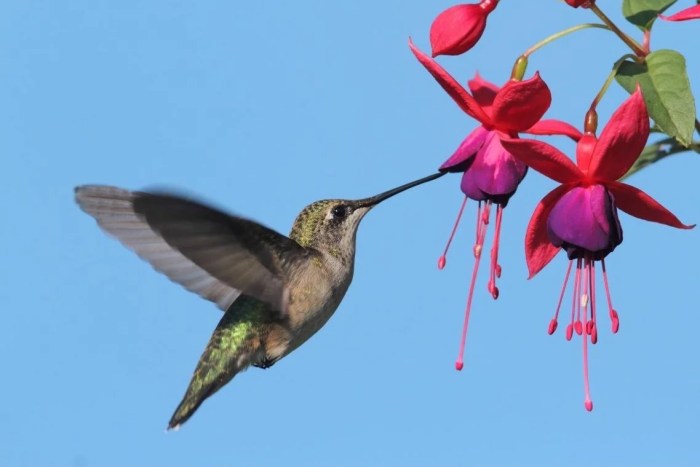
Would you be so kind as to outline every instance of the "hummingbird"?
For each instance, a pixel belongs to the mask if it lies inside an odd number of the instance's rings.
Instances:
[[[185,395],[168,423],[168,430],[178,428],[190,418],[205,400],[250,366],[267,369],[304,343],[324,325],[334,313],[347,291],[353,277],[356,235],[361,220],[373,207],[396,194],[444,175],[437,173],[371,197],[357,200],[328,199],[307,205],[296,218],[288,237],[251,220],[228,214],[190,198],[167,192],[142,192],[101,185],[83,185],[75,188],[75,199],[82,210],[94,218],[101,228],[173,281],[217,305],[224,313],[197,364]]]

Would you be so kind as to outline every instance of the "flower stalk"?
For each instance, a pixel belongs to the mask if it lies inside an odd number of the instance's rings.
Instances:
[[[613,31],[610,27],[604,24],[594,23],[583,23],[563,30],[548,37],[538,42],[526,50],[523,54],[524,57],[528,57],[541,48],[556,40],[578,31],[593,28],[603,29]]]
[[[595,3],[591,3],[589,7],[603,23],[608,26],[610,30],[616,34],[624,43],[630,47],[634,54],[640,57],[645,57],[649,52],[633,39],[626,34],[614,24],[614,23]]]

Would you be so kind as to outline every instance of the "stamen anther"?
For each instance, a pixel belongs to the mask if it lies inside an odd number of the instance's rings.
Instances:
[[[612,332],[616,334],[619,330],[620,323],[619,318],[617,313],[615,309],[611,310],[610,315],[612,323]]]
[[[443,253],[439,258],[438,263],[438,269],[441,270],[445,268],[446,262],[446,256],[454,237],[461,219],[465,207],[468,199],[466,194],[459,210],[456,220],[454,224]]]

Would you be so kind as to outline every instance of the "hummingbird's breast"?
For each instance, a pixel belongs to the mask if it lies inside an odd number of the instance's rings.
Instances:
[[[278,330],[277,341],[286,340],[287,342],[281,356],[287,355],[310,338],[314,334],[328,321],[338,307],[349,287],[352,278],[353,270],[352,265],[348,267],[335,261],[323,261],[319,259],[311,261],[295,274],[289,284],[289,293],[288,316],[284,326],[285,330]],[[274,339],[276,333],[272,333],[269,338]],[[274,342],[268,342],[268,347]]]

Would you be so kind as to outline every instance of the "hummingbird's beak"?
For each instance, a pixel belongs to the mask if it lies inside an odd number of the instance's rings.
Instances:
[[[416,186],[436,179],[444,175],[447,172],[439,172],[411,182],[374,196],[358,201],[358,207],[368,207],[370,208],[391,197],[404,191]]]

